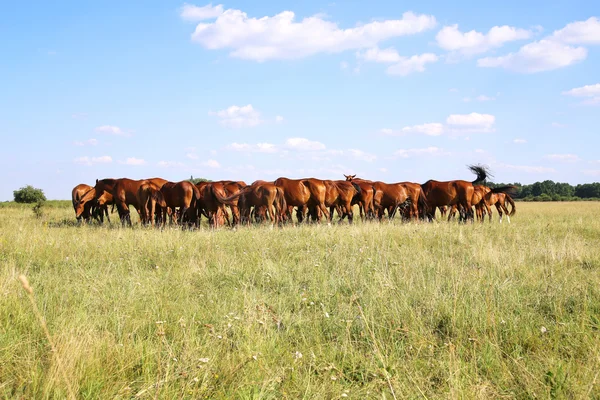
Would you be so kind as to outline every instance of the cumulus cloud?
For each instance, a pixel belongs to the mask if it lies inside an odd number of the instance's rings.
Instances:
[[[361,150],[355,149],[349,149],[341,152],[342,155],[346,155],[353,159],[368,162],[372,162],[376,160],[377,156],[373,154],[365,152]]]
[[[250,104],[244,106],[240,106],[234,105],[224,110],[213,112],[209,112],[209,115],[218,117],[220,121],[219,122],[224,126],[232,128],[244,128],[257,126],[263,122],[258,111],[254,109],[252,105]]]
[[[190,153],[186,153],[186,157],[193,160],[196,160],[200,157],[196,154],[191,152]]]
[[[276,123],[280,123],[284,121],[284,117],[279,115],[275,117],[275,121]]]
[[[98,132],[114,135],[119,136],[128,136],[131,134],[130,133],[117,126],[105,125],[96,128],[95,131]]]
[[[146,161],[142,159],[140,159],[133,157],[129,157],[123,162],[120,163],[133,166],[138,166],[146,164]]]
[[[221,5],[212,6],[212,2],[207,5],[200,7],[194,5],[186,4],[183,5],[180,10],[180,15],[182,19],[190,21],[201,21],[216,18],[223,14],[224,10],[223,6]]]
[[[454,132],[492,132],[495,121],[495,116],[488,114],[481,114],[473,112],[469,114],[454,114],[449,116],[446,121],[447,126]]]
[[[85,141],[75,141],[74,144],[76,146],[86,146],[88,145],[95,146],[98,144],[98,140],[93,138]]]
[[[304,138],[290,138],[286,140],[284,146],[285,148],[293,150],[308,151],[323,150],[327,147],[323,143],[316,141],[312,141],[308,139]]]
[[[513,140],[513,143],[518,144],[523,144],[527,143],[527,140],[518,138],[517,138]]]
[[[571,96],[584,98],[583,104],[589,105],[593,105],[600,104],[600,83],[586,86],[571,89],[562,93],[563,95],[567,95]]]
[[[275,153],[279,151],[277,147],[273,144],[269,143],[260,143],[256,144],[240,143],[234,142],[226,147],[226,149],[234,151],[256,153]]]
[[[360,60],[371,62],[392,64],[385,71],[390,75],[406,76],[414,72],[424,72],[426,64],[438,61],[438,57],[432,53],[426,53],[419,55],[415,55],[411,57],[406,57],[400,56],[398,52],[393,48],[381,49],[375,47],[362,52],[357,52],[356,56]]]
[[[102,164],[111,163],[112,161],[112,157],[110,156],[91,157],[85,156],[81,156],[83,157],[78,157],[74,159],[74,163],[78,164],[83,165],[89,166],[97,164]]]
[[[586,59],[588,52],[584,45],[600,44],[600,22],[597,17],[592,17],[587,20],[569,23],[563,28],[541,40],[530,43],[520,48],[517,52],[497,57],[489,57],[478,60],[477,65],[481,67],[499,67],[522,73],[533,73],[551,70],[575,64]]]
[[[549,154],[544,157],[545,159],[554,161],[563,162],[567,162],[571,163],[573,162],[577,162],[581,160],[580,157],[574,154]]]
[[[440,123],[425,123],[425,124],[409,126],[404,127],[398,130],[394,130],[389,128],[385,128],[381,130],[381,133],[388,136],[403,136],[409,134],[422,134],[430,136],[437,136],[441,135],[444,131],[444,125]]]
[[[476,100],[482,102],[492,101],[495,100],[495,97],[491,97],[484,95],[480,95],[476,97]]]
[[[394,152],[394,156],[402,158],[409,158],[417,156],[437,156],[448,155],[449,153],[440,148],[431,146],[426,148],[404,149],[400,149]]]
[[[340,28],[336,23],[325,20],[322,15],[316,15],[297,21],[295,13],[291,11],[284,11],[273,16],[264,16],[260,18],[249,17],[247,13],[237,9],[229,9],[222,11],[219,6],[213,7],[209,5],[204,7],[189,6],[181,10],[181,17],[190,20],[208,19],[208,15],[212,14],[216,21],[199,23],[191,37],[193,41],[208,49],[229,49],[232,57],[262,62],[275,59],[298,59],[321,53],[336,53],[373,47],[385,40],[397,37],[415,34],[431,29],[436,25],[435,17],[428,15],[420,15],[410,12],[405,12],[401,19],[376,21],[350,28]]]
[[[530,38],[533,35],[531,31],[517,28],[505,25],[492,27],[486,34],[472,30],[468,32],[462,32],[458,29],[458,25],[446,26],[440,30],[436,36],[437,45],[446,50],[454,52],[458,52],[464,55],[472,55],[484,53],[492,49],[499,48],[508,42]]]
[[[218,161],[211,159],[208,160],[202,163],[202,165],[211,168],[216,169],[221,167],[220,163]]]

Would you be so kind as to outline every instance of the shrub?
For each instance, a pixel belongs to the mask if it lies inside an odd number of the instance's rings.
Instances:
[[[47,200],[42,189],[37,189],[30,185],[27,186],[23,187],[18,190],[13,191],[14,197],[14,201],[18,203],[35,203]]]

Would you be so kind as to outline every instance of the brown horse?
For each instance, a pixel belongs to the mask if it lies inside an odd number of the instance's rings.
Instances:
[[[233,195],[226,197],[222,197],[215,193],[217,200],[223,204],[230,205],[237,201],[243,221],[249,224],[250,220],[250,208],[255,207],[257,217],[262,220],[266,220],[268,211],[268,217],[272,223],[283,223],[287,208],[283,189],[271,183],[259,183],[259,184],[247,186]]]
[[[402,182],[399,184],[403,186],[407,193],[408,199],[410,199],[410,205],[406,214],[405,219],[409,220],[413,219],[414,220],[422,217],[423,219],[427,210],[427,199],[425,194],[422,189],[421,185],[416,183],[410,182]]]
[[[156,184],[147,181],[141,184],[138,190],[137,197],[138,195],[138,201],[140,205],[140,217],[142,224],[150,224],[154,227],[155,220],[155,216],[159,216],[157,223],[164,225],[165,218],[162,211],[167,209],[167,208],[164,198],[161,192],[161,188]]]
[[[353,200],[352,205],[358,204],[361,220],[370,219],[374,219],[375,215],[374,198],[377,193],[372,181],[356,178],[356,175],[344,175],[347,181],[356,184],[360,189],[360,193]]]
[[[225,192],[227,196],[231,196],[237,193],[248,185],[243,181],[220,181],[224,186]],[[233,201],[229,206],[231,210],[233,223],[234,226],[240,222],[240,212],[238,206],[237,201]]]
[[[486,211],[489,216],[490,224],[492,220],[491,206],[494,205],[499,213],[499,222],[502,223],[503,213],[505,213],[509,224],[510,222],[510,217],[515,215],[516,211],[516,207],[515,203],[509,194],[505,193],[495,193],[491,191],[485,195],[481,202],[481,204],[485,207]],[[507,206],[506,208],[506,203],[510,204],[512,210],[509,212]]]
[[[200,191],[194,184],[188,181],[181,181],[176,183],[172,182],[166,182],[160,189],[166,207],[163,207],[162,217],[163,225],[166,218],[166,208],[170,208],[173,212],[177,208],[179,208],[179,223],[182,224],[186,219],[195,226],[198,226],[198,220],[197,203],[200,199]]]
[[[298,207],[303,210],[307,208],[315,207],[329,220],[330,214],[325,205],[326,189],[325,183],[321,180],[313,178],[299,179],[297,180],[280,177],[273,183],[277,186],[283,189],[286,203],[288,205],[288,217],[291,222],[291,214],[289,211],[289,207]]]
[[[474,205],[476,217],[478,221],[483,222],[484,217],[485,207],[482,202],[485,195],[490,192],[491,189],[489,187],[482,185],[474,185],[474,189],[473,194],[471,200],[471,204]],[[453,204],[451,208],[449,219],[454,219],[459,206],[458,204]]]
[[[100,206],[109,201],[108,195],[112,195],[112,200],[116,205],[122,224],[126,222],[131,226],[131,220],[129,206],[132,205],[138,212],[142,216],[141,205],[138,198],[138,192],[141,185],[147,182],[153,183],[160,187],[167,182],[165,179],[159,178],[153,178],[145,180],[133,180],[126,178],[116,179],[112,192],[104,190],[100,196],[98,196],[98,190],[96,187],[96,194],[98,203]]]
[[[482,166],[470,166],[468,167],[477,177],[474,181],[470,182],[462,180],[446,181],[442,182],[433,180],[428,181],[421,186],[426,197],[428,205],[426,214],[429,220],[433,220],[436,208],[442,206],[450,206],[457,205],[461,216],[460,220],[465,221],[469,219],[473,219],[472,203],[472,199],[474,191],[474,184],[485,181],[488,175],[487,169]]]
[[[108,184],[104,185],[104,181],[115,181],[112,179],[103,180],[98,186],[98,180],[96,180],[97,188],[82,184],[75,187],[72,192],[72,198],[76,216],[78,220],[87,213],[92,215],[102,223],[104,222],[104,216],[105,214],[110,224],[110,219],[108,211],[108,205],[112,203],[112,197],[107,203],[100,207],[97,202],[98,194],[106,188],[113,187]],[[90,188],[81,195],[81,189],[77,189],[83,186],[88,188]]]
[[[91,219],[91,213],[92,203],[89,201],[83,204],[83,208],[82,212],[78,215],[77,208],[80,203],[82,198],[85,194],[91,190],[94,190],[94,188],[86,184],[79,184],[73,188],[72,193],[72,203],[74,210],[76,214],[76,218],[78,221],[82,219],[87,222]]]
[[[217,196],[224,198],[227,196],[223,182],[202,182],[196,185],[200,192],[200,196],[196,206],[199,214],[200,213],[204,214],[209,220],[209,224],[214,228],[218,228],[223,218],[227,219],[227,224],[231,225],[228,214],[223,203],[219,202]]]

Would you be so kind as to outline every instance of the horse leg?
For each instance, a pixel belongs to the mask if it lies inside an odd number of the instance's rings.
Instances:
[[[503,211],[498,203],[495,204],[497,205],[495,205],[499,214],[499,223],[502,223],[503,213]],[[508,211],[507,214],[507,218],[509,218],[508,215]]]

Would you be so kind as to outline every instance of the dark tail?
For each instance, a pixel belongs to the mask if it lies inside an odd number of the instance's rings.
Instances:
[[[516,205],[513,199],[507,193],[505,196],[505,201],[509,203],[511,206],[511,210],[509,214],[509,216],[512,216],[516,214]]]
[[[251,190],[251,187],[247,187],[232,195],[228,197],[224,197],[217,192],[215,190],[213,185],[210,185],[211,194],[214,196],[217,201],[223,204],[231,206],[235,206],[235,200],[239,198],[242,195],[246,193],[250,190]]]
[[[422,187],[419,187],[420,190],[418,202],[418,206],[419,216],[417,217],[425,216],[426,212],[427,212],[428,208],[427,198],[424,191]]]
[[[287,205],[285,199],[284,192],[283,194],[283,189],[277,186],[276,191],[276,196],[275,198],[278,209],[279,208],[278,212],[280,215],[284,215],[287,209]]]
[[[492,176],[487,167],[480,165],[471,165],[467,167],[478,177],[473,181],[471,182],[474,184],[478,184],[482,183],[489,177],[491,178]]]
[[[518,188],[516,186],[512,185],[505,185],[507,186],[502,186],[491,189],[491,193],[504,193],[508,195],[514,195],[516,192]]]

